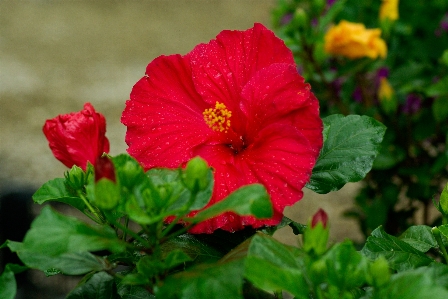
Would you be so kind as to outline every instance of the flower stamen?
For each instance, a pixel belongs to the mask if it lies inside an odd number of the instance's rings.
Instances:
[[[206,109],[203,113],[204,119],[207,125],[213,130],[219,132],[223,132],[227,133],[231,123],[230,119],[232,115],[232,112],[228,110],[224,103],[216,102],[215,108],[210,108]]]

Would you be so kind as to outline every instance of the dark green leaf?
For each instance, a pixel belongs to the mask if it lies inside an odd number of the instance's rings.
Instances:
[[[118,293],[121,297],[121,299],[156,299],[156,297],[140,286],[128,285],[119,283],[118,286]]]
[[[407,243],[397,238],[386,233],[381,226],[372,232],[371,236],[369,236],[362,250],[362,253],[371,260],[375,260],[380,256],[384,256],[389,263],[391,268],[398,271],[402,271],[428,265],[435,261]]]
[[[49,256],[43,253],[37,252],[30,250],[22,250],[17,252],[20,259],[28,266],[42,271],[46,271],[49,269],[52,271],[59,271],[64,274],[71,275],[78,275],[87,273],[93,271],[99,271],[111,268],[105,259],[94,255],[88,252],[74,253],[66,253],[55,256]]]
[[[371,168],[374,160],[379,151],[381,142],[386,129],[385,126],[374,119],[366,116],[352,115],[347,116],[339,115],[332,115],[323,119],[325,126],[331,126],[328,130],[328,135],[315,166],[314,166],[310,180],[306,187],[320,194],[338,190],[349,182],[356,182],[364,178]]]
[[[167,277],[162,286],[156,290],[156,297],[166,299],[219,299],[223,298],[242,299],[243,272],[244,268],[243,260],[233,260],[226,262],[220,262],[212,264],[203,264],[188,270]]]
[[[442,122],[448,119],[448,96],[444,95],[446,96],[441,96],[435,99],[434,104],[433,102],[432,108],[434,117],[437,122]]]
[[[196,223],[215,217],[225,212],[231,211],[237,214],[246,216],[249,215],[259,218],[271,218],[273,212],[270,200],[265,188],[260,184],[253,184],[251,185],[247,185],[240,188],[233,192],[221,201],[202,211],[197,214],[192,218],[187,220]]]
[[[224,255],[219,251],[205,242],[198,239],[196,235],[183,234],[181,235],[170,239],[166,242],[162,244],[162,251],[168,253],[174,250],[181,250],[189,256],[193,260],[197,263],[211,262],[215,262],[221,258]]]
[[[266,227],[260,230],[264,233],[272,236],[276,231],[286,226],[290,226],[293,231],[295,235],[303,234],[307,226],[294,221],[285,216],[283,216],[282,221],[278,224],[274,226]]]
[[[81,198],[74,196],[66,189],[65,182],[65,178],[57,178],[47,182],[38,189],[33,196],[33,201],[39,204],[42,204],[48,201],[55,201],[65,203],[70,205],[81,211],[84,211],[86,207],[84,203]]]
[[[415,225],[417,226],[412,226],[407,229],[399,238],[401,240],[407,243],[416,249],[422,252],[426,252],[432,248],[438,247],[437,242],[431,232],[431,227],[423,225]]]
[[[90,277],[87,281],[77,287],[69,293],[66,299],[118,299],[121,297],[117,294],[114,278],[108,274],[104,272],[99,272]]]
[[[301,251],[294,247],[282,244],[271,237],[262,233],[258,233],[252,238],[245,263],[245,278],[259,288],[268,291],[272,291],[285,290],[296,296],[296,298],[308,298],[309,290],[304,277],[301,271],[303,267],[303,255]]]

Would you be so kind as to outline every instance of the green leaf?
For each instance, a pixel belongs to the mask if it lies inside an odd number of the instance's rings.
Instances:
[[[374,299],[425,299],[444,298],[448,298],[448,291],[440,285],[438,285],[432,275],[428,275],[430,267],[424,267],[414,270],[406,271],[393,275],[389,283],[385,287],[381,288],[377,294],[375,294]]]
[[[88,252],[74,253],[66,253],[55,256],[50,256],[43,253],[25,249],[17,252],[19,257],[27,266],[44,271],[50,270],[54,273],[59,272],[68,275],[79,275],[94,271],[101,271],[110,268],[108,262],[103,258],[94,255]]]
[[[168,253],[174,250],[181,250],[189,256],[196,263],[215,262],[222,258],[223,254],[219,251],[205,242],[199,239],[200,236],[188,234],[184,234],[170,239],[165,242],[161,245],[162,251]]]
[[[444,237],[448,238],[448,224],[445,224],[438,227],[438,228],[440,232],[441,232]]]
[[[6,264],[4,270],[0,276],[0,298],[5,299],[14,299],[16,295],[17,289],[17,285],[14,274],[17,274],[24,271],[28,269],[27,267],[19,266],[21,265],[11,264]]]
[[[212,264],[203,264],[185,271],[168,276],[161,287],[156,289],[155,297],[166,299],[219,299],[223,298],[242,299],[243,297],[242,291],[244,264],[242,259],[233,259],[227,262],[220,262]]]
[[[401,240],[407,243],[416,249],[422,252],[426,252],[432,248],[438,247],[437,242],[431,232],[431,227],[423,225],[415,225],[417,226],[412,226],[407,229],[399,238]]]
[[[438,122],[442,122],[448,119],[448,96],[440,96],[434,100],[432,107],[432,111],[435,119]]]
[[[444,77],[437,82],[430,86],[426,89],[426,95],[430,97],[440,96],[443,95],[447,95],[448,93],[448,76],[446,77]]]
[[[301,269],[304,268],[303,261],[303,253],[298,249],[294,247],[282,244],[271,237],[261,233],[257,233],[252,239],[250,244],[245,263],[245,278],[259,288],[268,291],[273,291],[284,290],[301,299],[309,298],[309,289]]]
[[[113,252],[120,252],[125,250],[126,244],[117,238],[116,231],[106,225],[99,225],[91,226],[73,217],[65,216],[54,211],[47,206],[42,209],[41,213],[33,222],[23,241],[23,247],[28,250],[36,250],[51,256],[69,252],[97,251],[102,250],[109,250]]]
[[[183,252],[184,251],[177,249],[179,250],[174,250],[168,253],[164,260],[165,265],[165,269],[170,269],[182,264],[188,262],[192,260],[190,256]]]
[[[120,299],[121,297],[117,294],[115,285],[114,278],[108,274],[104,272],[100,272],[93,275],[86,281],[79,285],[69,293],[66,299]]]
[[[340,1],[335,1],[330,7],[326,13],[319,19],[318,28],[317,32],[324,32],[326,31],[329,24],[334,21],[334,20],[339,13],[343,10],[345,6],[346,0],[338,0]]]
[[[41,213],[33,222],[30,229],[24,239],[23,243],[12,242],[8,243],[10,249],[17,252],[19,257],[27,266],[44,271],[51,268],[57,269],[66,274],[81,274],[93,270],[100,270],[106,267],[105,261],[88,253],[88,251],[109,250],[113,252],[120,252],[125,250],[126,244],[117,238],[115,232],[111,227],[105,226],[90,226],[75,218],[68,217],[55,212],[47,206],[42,209]],[[78,260],[81,265],[76,265]]]
[[[80,197],[74,196],[66,189],[65,182],[65,178],[57,178],[47,182],[38,189],[32,197],[35,203],[42,204],[48,201],[55,201],[64,203],[68,204],[81,211],[84,211],[86,207],[84,203]]]
[[[129,285],[120,283],[118,285],[118,293],[121,297],[121,299],[155,299],[157,298],[142,287],[140,286]]]
[[[341,290],[349,291],[355,288],[360,287],[366,282],[366,276],[365,274],[368,268],[368,260],[358,252],[350,241],[344,241],[346,242],[336,244],[320,259],[326,263],[326,272],[325,276],[329,283],[337,287]]]
[[[406,242],[388,234],[384,231],[382,227],[377,227],[368,238],[361,252],[367,257],[372,260],[375,260],[381,256],[384,256],[389,263],[391,268],[398,271],[402,271],[428,265],[435,261],[424,254],[424,253],[414,248]]]
[[[276,231],[286,226],[290,226],[293,231],[295,235],[303,234],[307,226],[308,225],[301,224],[292,220],[285,216],[283,216],[282,221],[278,224],[274,226],[269,226],[261,229],[260,231],[264,233],[272,236]]]
[[[328,130],[328,135],[315,166],[314,166],[310,180],[306,187],[318,193],[322,194],[338,190],[344,186],[347,182],[356,182],[364,178],[371,168],[377,154],[386,129],[385,126],[374,119],[366,116],[353,115],[345,116],[337,114],[329,116],[323,119],[324,127],[331,126]]]
[[[254,184],[250,185],[247,185],[240,188],[233,192],[221,201],[198,213],[193,217],[187,220],[195,223],[200,222],[230,211],[243,216],[250,215],[259,218],[268,218],[272,217],[273,211],[271,202],[264,186],[260,184]]]

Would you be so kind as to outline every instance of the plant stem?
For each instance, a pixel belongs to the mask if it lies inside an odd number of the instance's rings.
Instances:
[[[123,233],[126,233],[130,235],[136,240],[137,240],[143,245],[148,248],[151,248],[150,242],[149,244],[147,241],[141,237],[136,233],[126,227],[122,225],[118,222],[114,222],[113,225],[117,227],[123,231]]]
[[[91,218],[93,220],[98,223],[104,224],[104,219],[98,212],[90,203],[84,195],[80,192],[78,192],[79,197],[83,200],[84,203],[92,214],[95,215],[98,221],[95,221],[95,219]]]
[[[448,264],[448,254],[442,240],[439,229],[437,227],[433,227],[431,230],[431,231],[435,238],[437,242],[445,260],[445,263]]]

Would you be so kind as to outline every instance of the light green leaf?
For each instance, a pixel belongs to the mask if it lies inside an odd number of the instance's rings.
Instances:
[[[322,194],[338,190],[344,186],[347,182],[356,182],[364,178],[367,173],[371,170],[373,162],[378,154],[383,137],[386,129],[385,126],[374,119],[366,116],[352,115],[347,116],[339,115],[332,115],[323,119],[325,127],[329,126],[327,138],[312,172],[310,180],[306,187],[318,193]]]
[[[374,299],[425,299],[448,298],[448,290],[442,286],[437,284],[432,275],[427,275],[431,272],[430,267],[422,267],[415,270],[401,272],[392,276],[391,281],[374,296]]]
[[[437,82],[427,88],[426,91],[427,96],[433,97],[436,96],[447,95],[448,93],[448,76],[446,77],[444,77]]]
[[[247,185],[240,188],[233,192],[221,201],[202,211],[196,214],[193,218],[189,218],[187,221],[197,223],[212,218],[226,212],[231,211],[237,214],[246,216],[251,215],[257,218],[268,218],[272,217],[273,212],[270,200],[265,188],[260,184],[254,184],[250,185]]]
[[[284,290],[301,299],[309,298],[309,289],[301,270],[304,267],[303,262],[303,253],[298,249],[294,247],[282,244],[271,237],[261,233],[257,233],[252,239],[250,244],[245,262],[245,278],[259,288],[268,291],[273,291]]]
[[[50,207],[46,206],[42,210],[41,214],[33,221],[31,228],[25,236],[23,243],[13,242],[8,242],[8,246],[11,250],[16,252],[20,258],[27,266],[44,271],[48,269],[58,270],[66,274],[70,274],[74,275],[88,272],[92,270],[101,270],[108,266],[104,260],[89,253],[88,251],[109,250],[113,252],[120,252],[125,250],[126,244],[117,238],[114,230],[107,226],[90,226],[75,218],[68,217],[55,212]]]
[[[14,299],[16,295],[17,289],[17,285],[16,280],[14,274],[17,274],[24,271],[29,268],[14,264],[7,264],[4,268],[4,270],[0,276],[0,298],[5,299]]]
[[[48,201],[55,201],[65,203],[70,205],[81,211],[84,211],[86,207],[82,199],[78,197],[73,195],[66,189],[65,182],[65,178],[57,178],[47,182],[38,189],[32,197],[35,203],[42,204]]]

